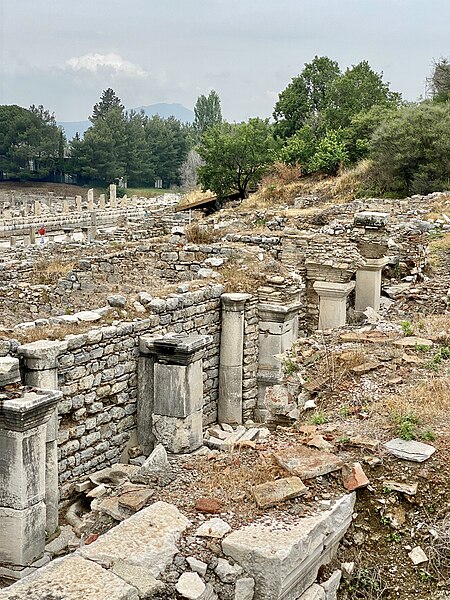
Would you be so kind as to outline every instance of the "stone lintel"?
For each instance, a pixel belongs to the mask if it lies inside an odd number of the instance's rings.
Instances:
[[[365,265],[359,268],[364,271],[378,271],[383,269],[390,261],[390,257],[382,257],[380,258],[365,258]]]
[[[39,390],[39,392],[25,392],[22,397],[14,399],[0,400],[0,428],[15,431],[23,432],[43,424],[49,420],[58,402],[62,397],[62,392],[51,390]]]
[[[354,217],[354,225],[358,226],[362,226],[366,228],[373,228],[377,229],[380,228],[385,227],[389,219],[389,213],[378,212],[374,211],[361,211],[363,212],[356,213]]]
[[[314,281],[313,287],[317,294],[321,297],[333,298],[340,299],[346,297],[354,289],[355,285],[355,280],[347,283],[338,283],[323,281]]]
[[[239,293],[226,293],[221,295],[222,309],[226,311],[234,311],[238,312],[244,309],[245,302],[253,296],[251,294]]]
[[[58,358],[63,352],[67,350],[67,341],[38,340],[38,341],[19,346],[18,352],[25,360],[27,369],[34,370],[44,370],[57,368],[57,362]]]
[[[260,303],[258,306],[259,318],[261,321],[280,322],[284,322],[295,317],[302,306],[301,303],[297,303],[284,306],[265,303]]]
[[[202,358],[204,352],[204,348],[212,342],[212,337],[207,335],[203,336],[199,335],[174,335],[170,334],[166,336],[156,337],[150,337],[142,336],[140,339],[140,350],[142,354],[151,354],[156,355],[157,362],[169,364],[186,365],[194,362]]]

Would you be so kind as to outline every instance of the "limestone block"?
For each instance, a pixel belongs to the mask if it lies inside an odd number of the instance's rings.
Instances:
[[[137,566],[145,567],[153,577],[158,577],[171,561],[178,550],[176,545],[183,531],[191,524],[189,520],[181,514],[175,506],[159,501],[144,509],[121,523],[89,545],[83,547],[77,551],[83,557],[107,566],[111,566],[118,561]]]
[[[19,346],[18,350],[18,354],[22,356],[25,360],[27,369],[38,370],[52,369],[57,367],[57,359],[67,348],[67,342],[62,341],[41,340]]]
[[[341,570],[335,570],[328,580],[322,583],[321,586],[325,592],[325,600],[337,600],[337,592],[341,579],[342,574]]]
[[[187,573],[182,574],[179,579],[175,587],[180,596],[189,600],[197,600],[201,598],[206,588],[205,583],[201,579],[197,573]]]
[[[354,224],[357,226],[362,226],[366,228],[378,228],[385,227],[389,219],[389,213],[385,213],[372,211],[362,211],[355,214],[354,219]]]
[[[299,598],[298,600],[326,600],[325,590],[319,585],[315,583],[307,589]]]
[[[177,454],[191,452],[197,449],[202,445],[203,441],[202,423],[203,419],[202,411],[200,410],[189,415],[183,418],[154,414],[152,431],[157,441],[162,444],[169,452]]]
[[[154,367],[154,412],[160,415],[175,417],[186,417],[192,413],[201,409],[203,404],[203,386],[202,361],[199,360],[186,366],[162,364],[156,363]]]
[[[43,555],[45,544],[45,528],[46,518],[45,503],[42,501],[27,508],[20,510],[4,507],[0,507],[0,521],[1,525],[0,546],[0,563],[9,563],[24,566],[30,564],[36,559]]]
[[[44,424],[40,426],[24,432],[13,431],[0,429],[0,470],[0,506],[22,510],[42,500],[45,494],[45,449],[46,429]]]
[[[11,600],[15,598],[27,598],[27,600],[42,600],[46,598],[64,598],[64,600],[120,600],[139,600],[139,595],[136,589],[111,572],[92,562],[75,555],[71,555],[60,559],[57,559],[29,576],[9,587],[0,591],[0,600]]]
[[[297,524],[282,528],[253,524],[245,526],[227,536],[222,543],[222,549],[225,555],[230,556],[243,567],[256,582],[255,597],[259,600],[295,600],[314,583],[320,566],[328,561],[351,521],[356,494],[349,494],[344,496],[329,510],[314,516],[300,519]]]
[[[252,489],[252,492],[257,504],[261,508],[266,508],[287,500],[295,498],[306,493],[308,489],[298,477],[290,477],[267,482],[256,486]]]
[[[116,561],[111,571],[124,581],[137,589],[140,598],[151,598],[154,594],[159,593],[164,589],[164,585],[162,581],[156,579],[156,578],[149,574],[147,569],[143,567],[132,565],[122,561]]]
[[[411,441],[407,441],[397,438],[385,443],[384,446],[388,451],[390,453],[399,458],[415,462],[422,462],[430,458],[435,451],[433,446],[412,440]]]
[[[0,387],[15,383],[20,382],[19,360],[15,358],[6,356],[0,358]]]
[[[343,461],[337,456],[329,452],[322,451],[302,445],[298,445],[292,447],[280,450],[273,455],[277,463],[283,468],[293,475],[305,480],[320,476],[340,469],[343,465]]]
[[[235,592],[234,600],[253,600],[254,594],[255,582],[253,578],[247,578],[241,578],[236,581]]]

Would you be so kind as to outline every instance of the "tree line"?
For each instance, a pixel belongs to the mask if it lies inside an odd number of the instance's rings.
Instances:
[[[337,62],[325,56],[316,56],[280,93],[271,119],[252,118],[242,123],[228,123],[222,119],[220,98],[214,90],[198,98],[194,110],[195,119],[192,125],[180,123],[176,118],[147,117],[143,112],[127,112],[115,92],[109,88],[103,92],[90,117],[91,126],[82,137],[77,136],[68,144],[53,115],[41,107],[0,106],[0,172],[19,179],[43,179],[66,172],[76,176],[80,183],[128,181],[128,185],[148,185],[160,177],[166,187],[180,184],[192,187],[198,183],[222,197],[235,193],[244,198],[260,181],[271,165],[282,163],[304,175],[318,172],[332,175],[364,159],[370,159],[370,177],[365,192],[374,194],[424,193],[450,187],[450,63],[446,58],[435,62],[429,82],[429,98],[413,103],[407,102],[365,61],[341,71]]]

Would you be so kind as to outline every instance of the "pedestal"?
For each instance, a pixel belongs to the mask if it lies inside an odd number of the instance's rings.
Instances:
[[[322,281],[314,281],[313,288],[319,296],[319,320],[318,329],[330,329],[343,326],[346,322],[346,318],[347,298],[350,293],[355,287],[355,282],[342,283],[338,283]]]
[[[389,260],[386,256],[378,259],[366,259],[366,264],[357,271],[356,276],[355,301],[355,310],[359,311],[363,311],[370,307],[377,311],[379,310],[380,306],[381,282],[381,277],[382,269],[385,267]]]

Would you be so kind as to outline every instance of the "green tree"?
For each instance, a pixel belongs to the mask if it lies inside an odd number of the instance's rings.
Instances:
[[[305,125],[290,137],[286,140],[278,152],[278,159],[282,162],[292,165],[297,164],[301,166],[303,173],[307,173],[310,160],[314,154],[317,141],[316,137],[309,125]]]
[[[382,191],[391,191],[398,194],[427,193],[450,188],[450,103],[440,103],[424,102],[420,104],[401,108],[375,131],[371,144],[371,156],[374,161],[376,182]]]
[[[193,125],[198,141],[203,133],[209,128],[222,123],[221,102],[216,90],[212,90],[208,96],[202,95],[198,97],[194,109],[194,113],[195,117]]]
[[[434,62],[432,75],[430,79],[432,96],[435,101],[441,102],[450,101],[450,60],[447,58],[442,58],[438,61]]]
[[[235,124],[223,123],[205,131],[197,151],[205,163],[198,169],[198,176],[204,190],[211,189],[220,199],[236,191],[241,198],[245,198],[249,190],[255,187],[262,177],[268,165],[274,160],[276,144],[272,133],[272,129],[268,121],[255,118],[246,122]]]
[[[355,115],[351,118],[350,123],[343,131],[349,162],[354,163],[369,156],[372,136],[376,129],[383,123],[387,121],[394,116],[397,109],[396,107],[374,105],[367,111],[363,111]]]
[[[167,119],[163,119],[157,115],[155,115],[145,123],[146,151],[147,168],[150,178],[161,177],[165,187],[180,183],[180,169],[187,156],[189,148],[186,129],[181,124],[178,120],[173,117]]]
[[[337,173],[340,167],[344,165],[348,160],[348,155],[342,131],[330,130],[317,142],[314,153],[307,165],[309,172],[314,172],[318,171],[333,175]]]
[[[327,129],[336,129],[348,127],[353,117],[362,112],[366,112],[376,105],[384,107],[397,107],[401,99],[399,94],[390,91],[388,83],[383,82],[383,74],[375,73],[367,61],[363,61],[347,70],[344,74],[336,78],[327,90],[325,106],[323,113],[323,122]]]
[[[102,92],[99,102],[94,105],[93,110],[92,117],[91,115],[90,120],[93,124],[97,121],[105,118],[109,110],[113,108],[119,109],[123,116],[124,113],[124,107],[121,103],[121,101],[112,88],[108,88]]]
[[[279,98],[275,106],[273,115],[276,122],[276,131],[279,136],[286,138],[292,135],[304,125],[309,124],[315,128],[319,127],[321,114],[326,105],[328,91],[333,82],[341,75],[338,63],[326,57],[315,57],[311,63],[306,63],[301,74],[293,78],[290,84],[279,94]]]

